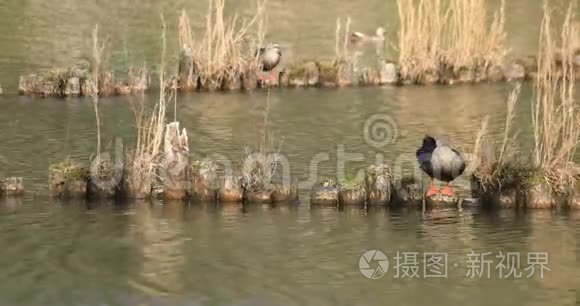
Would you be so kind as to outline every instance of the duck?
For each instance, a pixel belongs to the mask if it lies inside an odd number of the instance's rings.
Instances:
[[[350,40],[352,43],[373,42],[381,42],[385,40],[385,29],[381,27],[380,27],[376,29],[375,34],[374,36],[369,36],[361,32],[352,32],[350,36]]]
[[[427,174],[431,180],[426,195],[427,199],[439,193],[445,196],[453,198],[454,194],[449,184],[458,177],[462,175],[466,167],[466,162],[459,152],[440,140],[437,140],[431,136],[425,135],[421,146],[416,150],[416,156],[421,170]],[[434,179],[445,183],[445,186],[439,191],[435,186]]]
[[[270,79],[274,78],[271,72],[280,62],[282,57],[281,47],[276,43],[272,43],[258,49],[256,55],[258,62],[259,67],[262,72],[270,72]]]

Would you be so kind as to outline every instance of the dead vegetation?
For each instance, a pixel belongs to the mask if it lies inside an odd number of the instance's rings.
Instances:
[[[108,38],[103,41],[99,41],[99,29],[97,24],[92,33],[92,49],[88,65],[73,64],[63,67],[55,67],[36,73],[20,76],[18,90],[21,95],[49,97],[70,97],[87,96],[85,97],[124,95],[140,93],[148,89],[150,84],[150,78],[149,73],[145,66],[138,68],[129,67],[125,79],[116,79],[110,67],[110,44]]]
[[[437,82],[444,78],[461,78],[458,74],[462,73],[472,75],[472,79],[477,78],[476,74],[485,74],[489,68],[501,64],[507,52],[504,42],[506,37],[504,28],[505,16],[504,12],[505,0],[502,0],[500,9],[494,13],[491,25],[487,22],[488,7],[485,0],[397,0],[400,23],[398,38],[399,63],[401,76],[404,80],[414,82]]]
[[[498,147],[488,139],[486,133],[487,121],[484,122],[476,139],[475,154],[478,158],[478,166],[472,176],[484,190],[498,190],[514,187],[527,192],[537,186],[547,184],[551,192],[557,195],[565,195],[570,193],[580,176],[580,167],[573,161],[580,137],[580,114],[575,98],[575,79],[576,69],[574,61],[575,47],[580,31],[575,21],[577,6],[576,0],[570,3],[560,31],[553,30],[552,11],[545,0],[539,42],[539,50],[536,79],[534,85],[534,95],[531,101],[533,136],[534,140],[530,162],[523,161],[521,155],[516,158],[517,148],[515,141],[517,135],[512,133],[516,102],[520,91],[519,84],[510,95],[507,105],[506,120],[503,137]]]
[[[279,161],[281,144],[278,145],[278,149],[274,151],[274,142],[270,137],[268,128],[269,106],[269,93],[266,99],[266,104],[263,113],[263,123],[261,131],[261,139],[257,150],[254,150],[249,147],[245,149],[242,167],[243,184],[245,189],[251,191],[265,191],[271,189],[273,179],[276,174]]]
[[[181,62],[187,64],[180,64],[180,76],[185,74],[186,78],[181,78],[180,88],[198,86],[202,89],[220,89],[223,82],[235,78],[240,78],[249,71],[256,72],[258,65],[255,54],[257,49],[262,43],[264,35],[264,1],[258,1],[255,13],[249,20],[241,19],[236,15],[228,19],[224,16],[225,0],[208,0],[209,6],[206,16],[206,22],[205,31],[200,38],[195,38],[191,30],[190,21],[184,10],[179,21],[179,41],[182,52]]]
[[[539,44],[538,67],[537,78],[534,88],[534,98],[532,102],[532,118],[534,137],[534,151],[533,161],[535,166],[539,168],[545,181],[549,184],[555,193],[564,193],[575,184],[580,175],[580,167],[573,162],[580,135],[580,114],[575,98],[575,73],[577,68],[574,64],[574,48],[580,34],[580,30],[576,21],[577,1],[572,1],[569,6],[559,34],[553,29],[551,9],[545,0]],[[555,60],[558,53],[561,60]]]
[[[511,91],[506,103],[506,113],[502,139],[500,143],[490,140],[487,129],[489,117],[485,119],[477,135],[473,153],[473,158],[472,163],[477,165],[474,171],[473,176],[479,183],[484,190],[500,190],[504,187],[517,185],[522,177],[524,171],[524,167],[515,160],[515,155],[518,149],[516,142],[517,133],[512,132],[515,115],[515,110],[521,89],[521,84],[517,84],[515,88]]]
[[[161,145],[164,139],[166,102],[171,100],[171,96],[174,92],[165,90],[165,64],[166,46],[165,23],[162,17],[163,27],[162,36],[162,48],[161,63],[159,69],[159,82],[160,94],[159,99],[150,113],[145,110],[143,93],[137,102],[133,101],[131,103],[135,119],[137,137],[134,149],[128,152],[124,175],[124,185],[126,196],[133,198],[145,198],[151,195],[152,189],[157,180],[159,169],[163,162],[162,158],[163,154]]]

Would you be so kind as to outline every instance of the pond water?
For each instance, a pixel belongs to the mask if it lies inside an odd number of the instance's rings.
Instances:
[[[308,201],[309,188],[300,189],[300,205],[266,206],[212,205],[172,203],[109,203],[61,202],[47,198],[47,170],[50,163],[71,157],[88,163],[96,148],[95,122],[91,99],[40,99],[16,96],[18,75],[57,65],[84,61],[90,49],[90,33],[95,23],[101,23],[101,31],[110,35],[113,48],[112,61],[117,69],[144,62],[157,63],[159,56],[159,12],[163,10],[169,29],[174,29],[180,9],[186,8],[196,28],[202,27],[206,1],[101,1],[86,3],[76,1],[0,0],[0,81],[6,93],[0,99],[0,176],[24,176],[27,193],[23,199],[0,199],[0,305],[383,305],[387,303],[447,305],[453,303],[484,305],[578,305],[580,282],[580,213],[569,212],[531,211],[429,210],[373,208],[369,210],[310,208]],[[267,112],[267,133],[288,162],[290,171],[305,188],[318,176],[334,176],[343,170],[338,161],[346,159],[343,171],[350,176],[381,157],[403,173],[413,173],[415,166],[414,152],[426,133],[448,138],[461,152],[470,153],[479,127],[488,115],[491,135],[501,137],[505,114],[505,101],[514,84],[484,84],[465,86],[352,88],[336,90],[302,89],[250,93],[180,94],[175,115],[171,104],[167,118],[177,118],[188,131],[192,158],[213,157],[239,166],[245,147],[259,145]],[[268,39],[283,45],[285,63],[304,58],[323,58],[333,56],[335,18],[351,16],[354,29],[370,32],[382,24],[392,36],[396,31],[396,1],[293,1],[269,0],[268,5]],[[508,43],[514,54],[530,54],[535,50],[542,4],[521,0],[507,2]],[[104,150],[113,153],[117,142],[130,147],[135,127],[128,97],[100,100]],[[548,253],[548,268],[542,280],[538,271],[530,278],[502,278],[497,268],[499,252],[519,252],[523,272],[530,252]],[[517,106],[516,129],[523,157],[531,150],[530,112],[531,88],[525,84]],[[382,279],[368,280],[359,270],[360,255],[368,249],[385,252],[391,267]],[[448,254],[448,278],[423,278],[423,254],[433,252]],[[419,279],[396,277],[396,252],[418,252]],[[490,252],[491,275],[469,279],[468,253]],[[253,1],[232,1],[230,10],[249,15]],[[469,196],[467,173],[453,184],[463,197]],[[369,127],[379,123],[387,127],[385,136],[369,134]],[[170,50],[175,50],[176,38],[169,32]],[[155,93],[144,97],[149,102],[156,101]],[[553,1],[557,7],[563,8],[565,1]]]

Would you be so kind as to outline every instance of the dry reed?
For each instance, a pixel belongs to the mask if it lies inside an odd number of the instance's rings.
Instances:
[[[556,193],[563,193],[578,180],[580,173],[580,167],[573,162],[580,135],[580,114],[574,98],[575,92],[575,67],[573,63],[574,45],[580,33],[578,26],[575,22],[577,6],[576,1],[571,1],[559,35],[560,48],[558,48],[557,35],[552,28],[552,14],[546,0],[544,6],[544,14],[540,31],[537,78],[534,88],[535,94],[532,103],[532,119],[534,135],[534,165],[540,169],[545,180]],[[560,53],[561,60],[556,61],[556,53]]]
[[[519,181],[525,171],[524,167],[517,162],[514,158],[517,148],[516,142],[517,134],[512,132],[515,115],[515,109],[521,90],[521,84],[518,83],[510,93],[506,105],[506,113],[502,139],[497,150],[496,143],[490,140],[487,132],[488,124],[488,117],[483,121],[480,129],[477,134],[471,163],[477,165],[473,175],[484,189],[501,189],[503,185],[513,182]]]
[[[92,53],[93,55],[93,67],[92,71],[94,84],[98,84],[99,80],[99,76],[102,60],[103,55],[105,48],[105,44],[99,44],[98,35],[98,25],[96,25],[92,33],[93,47]],[[96,157],[97,163],[99,163],[101,154],[101,136],[100,119],[98,105],[99,96],[98,94],[98,90],[92,90],[91,94],[95,113],[97,129],[97,152]]]
[[[127,196],[140,198],[149,196],[153,185],[156,181],[158,169],[162,163],[162,150],[161,145],[163,141],[164,137],[166,102],[169,98],[164,86],[165,82],[166,34],[166,25],[163,16],[161,16],[163,28],[161,36],[162,40],[162,47],[161,62],[159,68],[159,79],[160,97],[153,110],[149,115],[145,110],[143,92],[138,103],[131,103],[136,123],[137,138],[134,150],[128,154],[128,162],[125,175]]]
[[[260,191],[267,190],[271,188],[272,181],[277,171],[277,167],[279,163],[281,143],[279,145],[277,151],[273,150],[274,145],[268,134],[268,123],[270,107],[269,98],[269,90],[266,99],[266,105],[263,114],[263,122],[261,139],[258,151],[255,152],[248,147],[246,147],[244,154],[242,169],[244,188],[251,191]]]
[[[218,83],[222,80],[241,74],[248,69],[257,67],[255,52],[264,39],[264,17],[265,1],[258,1],[255,14],[248,20],[239,21],[237,14],[227,20],[224,15],[225,0],[208,0],[209,6],[206,21],[205,33],[197,41],[192,34],[189,19],[183,10],[179,22],[179,40],[181,47],[190,51],[190,55],[193,59],[194,65],[198,71],[201,84]],[[214,87],[222,84],[213,84]]]
[[[455,72],[461,69],[467,69],[473,71],[482,71],[494,65],[499,65],[505,56],[507,51],[504,45],[505,36],[504,25],[505,17],[504,12],[505,0],[501,1],[501,8],[494,15],[493,21],[488,28],[487,23],[487,6],[485,0],[397,0],[400,25],[398,36],[399,61],[402,79],[417,81],[425,75],[431,75],[439,73],[441,69],[450,69]]]
[[[115,178],[115,165],[111,160],[109,155],[103,156],[101,153],[101,126],[99,110],[99,94],[97,88],[93,88],[89,91],[92,98],[96,120],[97,136],[97,140],[96,157],[91,161],[90,172],[90,179],[93,184],[99,188],[112,188],[116,186],[118,182]],[[106,48],[105,43],[99,43],[99,38],[98,25],[96,25],[92,33],[93,47],[92,53],[93,59],[92,79],[94,86],[99,83],[99,79],[104,55]]]
[[[347,61],[351,60],[351,58],[348,50],[348,46],[351,20],[350,17],[347,17],[345,23],[343,32],[342,27],[342,23],[339,17],[336,21],[335,42],[335,61],[339,61],[343,60]]]

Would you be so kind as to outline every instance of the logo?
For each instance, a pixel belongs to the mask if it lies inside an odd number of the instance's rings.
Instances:
[[[374,114],[364,122],[364,139],[367,144],[377,149],[380,149],[389,144],[393,144],[397,140],[398,136],[398,128],[396,123],[394,119],[388,115],[384,114]]]
[[[383,252],[375,250],[369,250],[362,254],[359,260],[359,270],[366,278],[375,280],[381,278],[386,275],[389,268],[389,262],[387,256]]]

